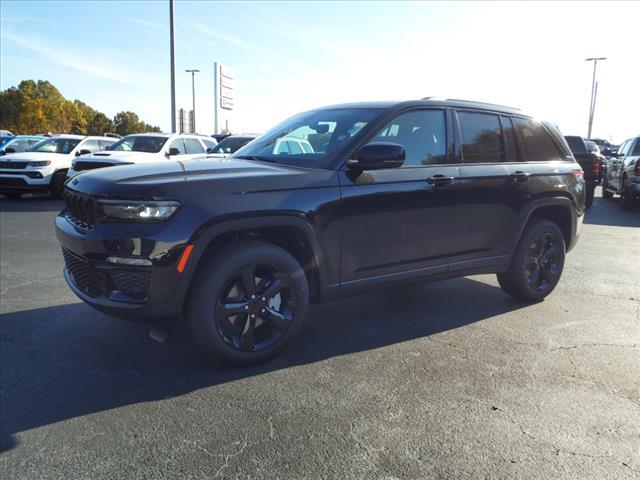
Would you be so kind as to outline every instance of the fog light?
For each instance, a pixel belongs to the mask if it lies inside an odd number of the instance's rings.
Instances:
[[[146,259],[135,258],[117,257],[108,257],[107,260],[108,263],[123,265],[138,266],[151,266],[152,264],[150,260]]]

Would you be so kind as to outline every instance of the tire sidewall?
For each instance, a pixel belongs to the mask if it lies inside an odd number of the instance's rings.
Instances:
[[[261,242],[244,242],[231,249],[226,249],[205,261],[195,278],[187,308],[189,324],[196,342],[205,355],[236,365],[247,365],[261,363],[275,356],[285,348],[302,328],[305,322],[309,299],[308,283],[304,271],[295,258],[279,247]],[[214,316],[216,303],[233,274],[242,267],[258,263],[266,263],[274,265],[283,270],[291,277],[295,299],[295,311],[291,328],[275,345],[259,352],[241,352],[228,345],[219,333]]]
[[[66,171],[58,171],[53,174],[50,187],[50,191],[53,198],[57,199],[61,199],[63,195],[64,186],[66,178]]]

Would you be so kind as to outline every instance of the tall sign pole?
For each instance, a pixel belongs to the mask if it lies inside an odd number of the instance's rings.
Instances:
[[[169,0],[170,20],[170,65],[171,73],[170,71],[171,95],[171,132],[176,134],[176,109],[175,86],[175,39],[174,16],[174,0]]]
[[[588,130],[587,139],[591,139],[593,121],[595,110],[596,101],[597,93],[597,87],[596,76],[597,64],[599,60],[606,60],[606,57],[594,57],[585,59],[587,61],[593,61],[593,69],[592,88],[591,93],[589,113]]]
[[[218,63],[214,61],[214,134],[219,134],[219,70]]]
[[[184,72],[191,73],[192,77],[192,118],[191,127],[192,133],[196,133],[196,128],[195,121],[196,123],[195,94],[195,82],[194,78],[196,73],[201,72],[197,69],[188,69]]]

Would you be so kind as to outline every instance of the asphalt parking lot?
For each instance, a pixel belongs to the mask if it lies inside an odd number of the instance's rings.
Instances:
[[[179,327],[164,345],[150,340],[145,327],[100,315],[75,299],[62,278],[62,260],[51,224],[62,203],[46,199],[0,200],[1,312],[0,390],[1,476],[6,479],[244,478],[331,479],[517,478],[628,479],[640,477],[640,211],[624,212],[614,203],[598,197],[587,217],[577,248],[569,255],[561,284],[545,302],[528,306],[512,300],[500,291],[494,276],[480,276],[386,291],[314,307],[301,341],[272,362],[249,370],[204,366]]]

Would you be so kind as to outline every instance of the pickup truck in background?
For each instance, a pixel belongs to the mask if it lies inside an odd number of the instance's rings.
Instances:
[[[583,170],[586,188],[586,192],[585,207],[590,208],[593,202],[594,194],[596,186],[600,183],[602,176],[603,158],[602,154],[591,151],[587,146],[584,139],[579,136],[564,136],[567,142],[575,159],[579,163]]]

